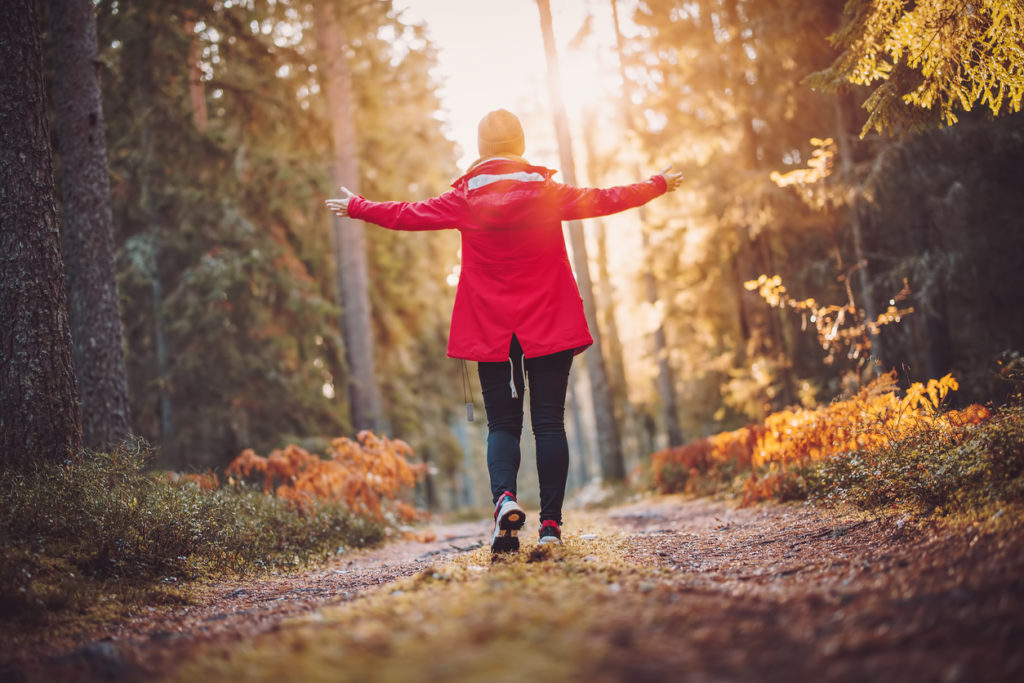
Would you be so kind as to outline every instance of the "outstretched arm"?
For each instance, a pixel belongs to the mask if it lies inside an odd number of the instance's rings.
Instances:
[[[660,195],[677,189],[682,181],[682,173],[672,172],[670,165],[646,181],[634,184],[605,188],[581,188],[564,185],[560,186],[561,219],[570,220],[602,216],[641,206]]]
[[[330,210],[341,217],[347,216],[377,224],[386,228],[398,230],[433,230],[458,227],[461,208],[454,192],[450,191],[439,196],[417,202],[372,202],[356,195],[342,186],[345,197],[328,199],[324,202]]]

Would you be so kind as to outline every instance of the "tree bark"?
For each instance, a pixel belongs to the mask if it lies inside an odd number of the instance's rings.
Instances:
[[[628,399],[628,388],[625,374],[623,349],[618,332],[618,327],[615,315],[615,293],[608,266],[607,243],[607,229],[603,220],[597,218],[594,223],[595,264],[598,276],[595,307],[598,312],[601,337],[607,352],[606,358],[609,371],[608,379],[616,418],[622,424],[629,408]],[[593,133],[599,126],[595,113],[592,109],[584,116],[583,138],[587,161],[586,169],[589,183],[600,185],[602,180],[597,161],[597,148]]]
[[[376,382],[371,317],[368,289],[368,267],[363,224],[353,219],[334,217],[337,279],[342,309],[342,328],[349,373],[348,388],[351,422],[354,429],[377,429],[380,417],[380,399]],[[352,107],[351,75],[340,38],[342,34],[331,0],[317,0],[315,7],[317,37],[324,65],[322,87],[326,96],[333,137],[333,152],[330,174],[335,186],[343,186],[359,194],[359,175]]]
[[[92,0],[51,0],[57,147],[61,164],[62,217],[74,359],[82,416],[82,438],[85,448],[101,449],[118,444],[130,431],[121,319],[119,311],[107,158],[97,56],[95,12]]]
[[[921,301],[918,323],[923,329],[924,370],[926,379],[939,378],[950,372],[953,364],[953,348],[950,325],[948,321],[946,287],[941,281],[932,289],[928,300]],[[928,211],[923,209],[916,214],[911,227],[914,246],[917,254],[924,257],[930,253],[948,253]]]
[[[170,371],[171,352],[164,316],[164,275],[161,267],[164,242],[162,221],[154,195],[160,186],[157,170],[159,165],[156,136],[158,132],[154,123],[154,93],[155,83],[152,46],[156,36],[153,13],[140,13],[138,27],[131,42],[126,44],[124,50],[131,50],[131,58],[126,62],[132,66],[128,81],[132,84],[135,97],[133,105],[137,112],[141,152],[137,169],[139,192],[139,207],[145,220],[146,250],[140,266],[144,274],[149,280],[158,409],[159,439],[166,450],[174,434],[174,405],[172,401],[172,381]]]
[[[576,452],[580,456],[571,460],[570,466],[574,465],[578,473],[581,486],[585,486],[591,479],[588,462],[581,411],[577,395],[577,386],[579,375],[573,372],[570,377],[567,389],[567,405],[571,418],[567,426],[568,439],[572,445],[571,452]]]
[[[679,418],[678,404],[673,375],[669,361],[669,354],[663,322],[660,318],[652,336],[653,349],[658,370],[657,379],[658,391],[661,397],[662,415],[669,446],[682,445],[685,441]],[[653,272],[649,231],[645,226],[641,229],[642,241],[642,250],[645,262],[645,272],[644,279],[647,302],[653,306],[659,302],[657,282]]]
[[[63,259],[60,250],[46,98],[43,74],[38,2],[34,0],[11,0],[0,15],[0,128],[0,321],[0,453],[0,467],[25,466],[39,462],[57,462],[77,455],[81,445],[81,423],[72,355]]]
[[[585,240],[581,222],[576,220],[567,222],[575,269],[586,318],[594,340],[593,349],[585,355],[588,374],[590,378],[598,434],[603,478],[607,481],[614,482],[625,480],[625,469],[618,423],[615,417],[597,320]],[[576,185],[575,168],[566,112],[559,85],[559,70],[548,0],[537,0],[547,61],[547,79],[552,104],[562,172],[568,185]]]
[[[684,444],[684,435],[679,418],[678,403],[672,370],[669,362],[666,337],[663,324],[660,320],[652,335],[653,354],[658,368],[657,385],[661,399],[662,415],[669,446]],[[660,299],[658,284],[653,271],[650,242],[650,232],[647,226],[645,207],[640,207],[641,249],[644,261],[644,283],[646,300],[653,308]],[[620,75],[623,84],[622,99],[622,116],[627,129],[635,131],[634,117],[628,90],[628,82],[625,66],[623,38],[620,27],[616,0],[611,0]]]
[[[185,22],[185,32],[189,39],[188,63],[189,67],[189,89],[192,108],[193,127],[201,134],[205,134],[208,126],[208,116],[201,69],[201,46],[199,36],[196,31],[195,12],[187,11]]]
[[[851,134],[849,130],[851,117],[849,113],[852,103],[850,93],[843,87],[836,94],[834,105],[837,138],[839,149],[841,180],[854,187],[848,213],[850,230],[853,239],[854,257],[859,266],[856,273],[856,283],[866,321],[875,321],[878,315],[871,284],[868,258],[865,254],[862,219],[866,201],[859,182],[855,177]],[[881,337],[876,333],[870,333],[870,369],[872,376],[877,376],[881,370]]]
[[[724,73],[730,85],[732,102],[741,134],[737,167],[742,175],[758,177],[765,173],[759,153],[761,146],[754,124],[756,105],[756,97],[746,75],[746,67],[751,61],[745,49],[745,30],[756,31],[756,26],[740,16],[738,0],[725,0],[722,4],[725,25],[730,32],[727,48],[728,60]],[[781,330],[782,317],[762,304],[758,306],[756,314],[748,317],[756,328],[750,350],[752,356],[762,355],[773,359],[781,357],[786,362],[792,357],[787,348],[787,342]],[[775,274],[771,256],[773,250],[772,235],[769,229],[757,231],[745,218],[744,225],[737,225],[739,249],[748,252],[757,273]],[[770,411],[791,403],[796,397],[791,367],[784,363],[777,368],[782,391],[782,405],[765,397],[764,410]],[[715,30],[708,12],[704,28],[714,36]],[[764,207],[751,207],[748,216]]]

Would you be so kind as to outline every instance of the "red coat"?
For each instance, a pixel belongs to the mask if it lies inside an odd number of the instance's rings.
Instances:
[[[659,175],[638,184],[602,189],[577,188],[552,181],[553,170],[505,158],[493,158],[478,165],[454,182],[451,189],[440,196],[418,202],[373,202],[357,196],[348,205],[349,216],[391,229],[406,230],[459,229],[462,235],[462,264],[452,317],[447,353],[449,357],[491,362],[507,360],[512,334],[516,335],[528,359],[570,349],[579,354],[592,343],[579,292],[568,259],[560,221],[606,215],[641,205],[666,192],[665,179]]]

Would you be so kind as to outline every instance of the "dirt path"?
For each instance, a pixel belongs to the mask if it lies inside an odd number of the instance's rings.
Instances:
[[[194,605],[170,610],[149,608],[150,614],[119,623],[82,638],[51,641],[28,658],[22,657],[11,666],[12,673],[5,675],[0,665],[0,681],[11,680],[67,681],[130,680],[153,677],[172,668],[182,658],[207,644],[243,641],[273,629],[281,623],[329,605],[345,603],[381,586],[415,574],[426,566],[481,547],[488,538],[485,522],[433,525],[408,538],[387,543],[383,547],[345,552],[325,567],[310,571],[220,584],[198,592],[193,598]]]
[[[887,680],[990,681],[1024,680],[1024,532],[1019,524],[951,525],[911,531],[892,524],[830,516],[815,508],[771,505],[739,510],[718,501],[654,498],[600,513],[572,513],[563,556],[540,557],[589,592],[568,596],[553,609],[574,615],[571,599],[587,604],[568,622],[544,622],[536,628],[556,631],[566,658],[584,639],[600,654],[567,669],[570,678],[585,680]],[[487,578],[486,522],[432,527],[436,541],[402,540],[374,550],[342,555],[328,567],[312,572],[219,586],[201,595],[197,605],[116,625],[87,643],[51,643],[38,666],[10,672],[9,680],[133,680],[165,675],[200,652],[234,652],[286,632],[298,621],[308,626],[366,597],[378,596],[387,613],[406,614],[385,605],[402,591],[386,585],[409,577],[436,576],[453,559]],[[442,636],[458,651],[504,637],[500,623],[482,637],[478,623]],[[530,574],[498,563],[489,570],[495,586]],[[435,680],[441,670],[415,667],[399,676],[408,680]],[[485,582],[479,593],[453,586],[455,594],[482,601],[495,590]],[[609,562],[593,548],[610,553],[616,568],[590,574]],[[462,667],[458,679],[479,680],[473,669]],[[323,635],[300,637],[303,649]],[[522,554],[533,561],[528,541]]]
[[[676,506],[668,502],[612,511],[612,517],[634,532],[628,543],[635,560],[668,567],[679,574],[680,602],[688,603],[672,631],[687,634],[686,645],[676,656],[681,667],[750,680],[819,680],[1024,681],[1024,535],[1021,530],[946,525],[909,531],[897,523],[822,517],[821,510],[779,507],[724,510],[699,501]],[[664,661],[651,668],[664,671]]]

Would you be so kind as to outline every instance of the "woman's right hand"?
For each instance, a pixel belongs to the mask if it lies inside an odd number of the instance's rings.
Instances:
[[[672,172],[672,165],[670,164],[657,174],[664,178],[666,185],[666,192],[671,192],[677,189],[681,185],[683,178],[683,174],[680,172]]]
[[[357,196],[345,187],[340,188],[347,196],[343,198],[332,198],[325,201],[326,206],[333,212],[340,217],[344,217],[348,216],[348,205],[351,199]]]

